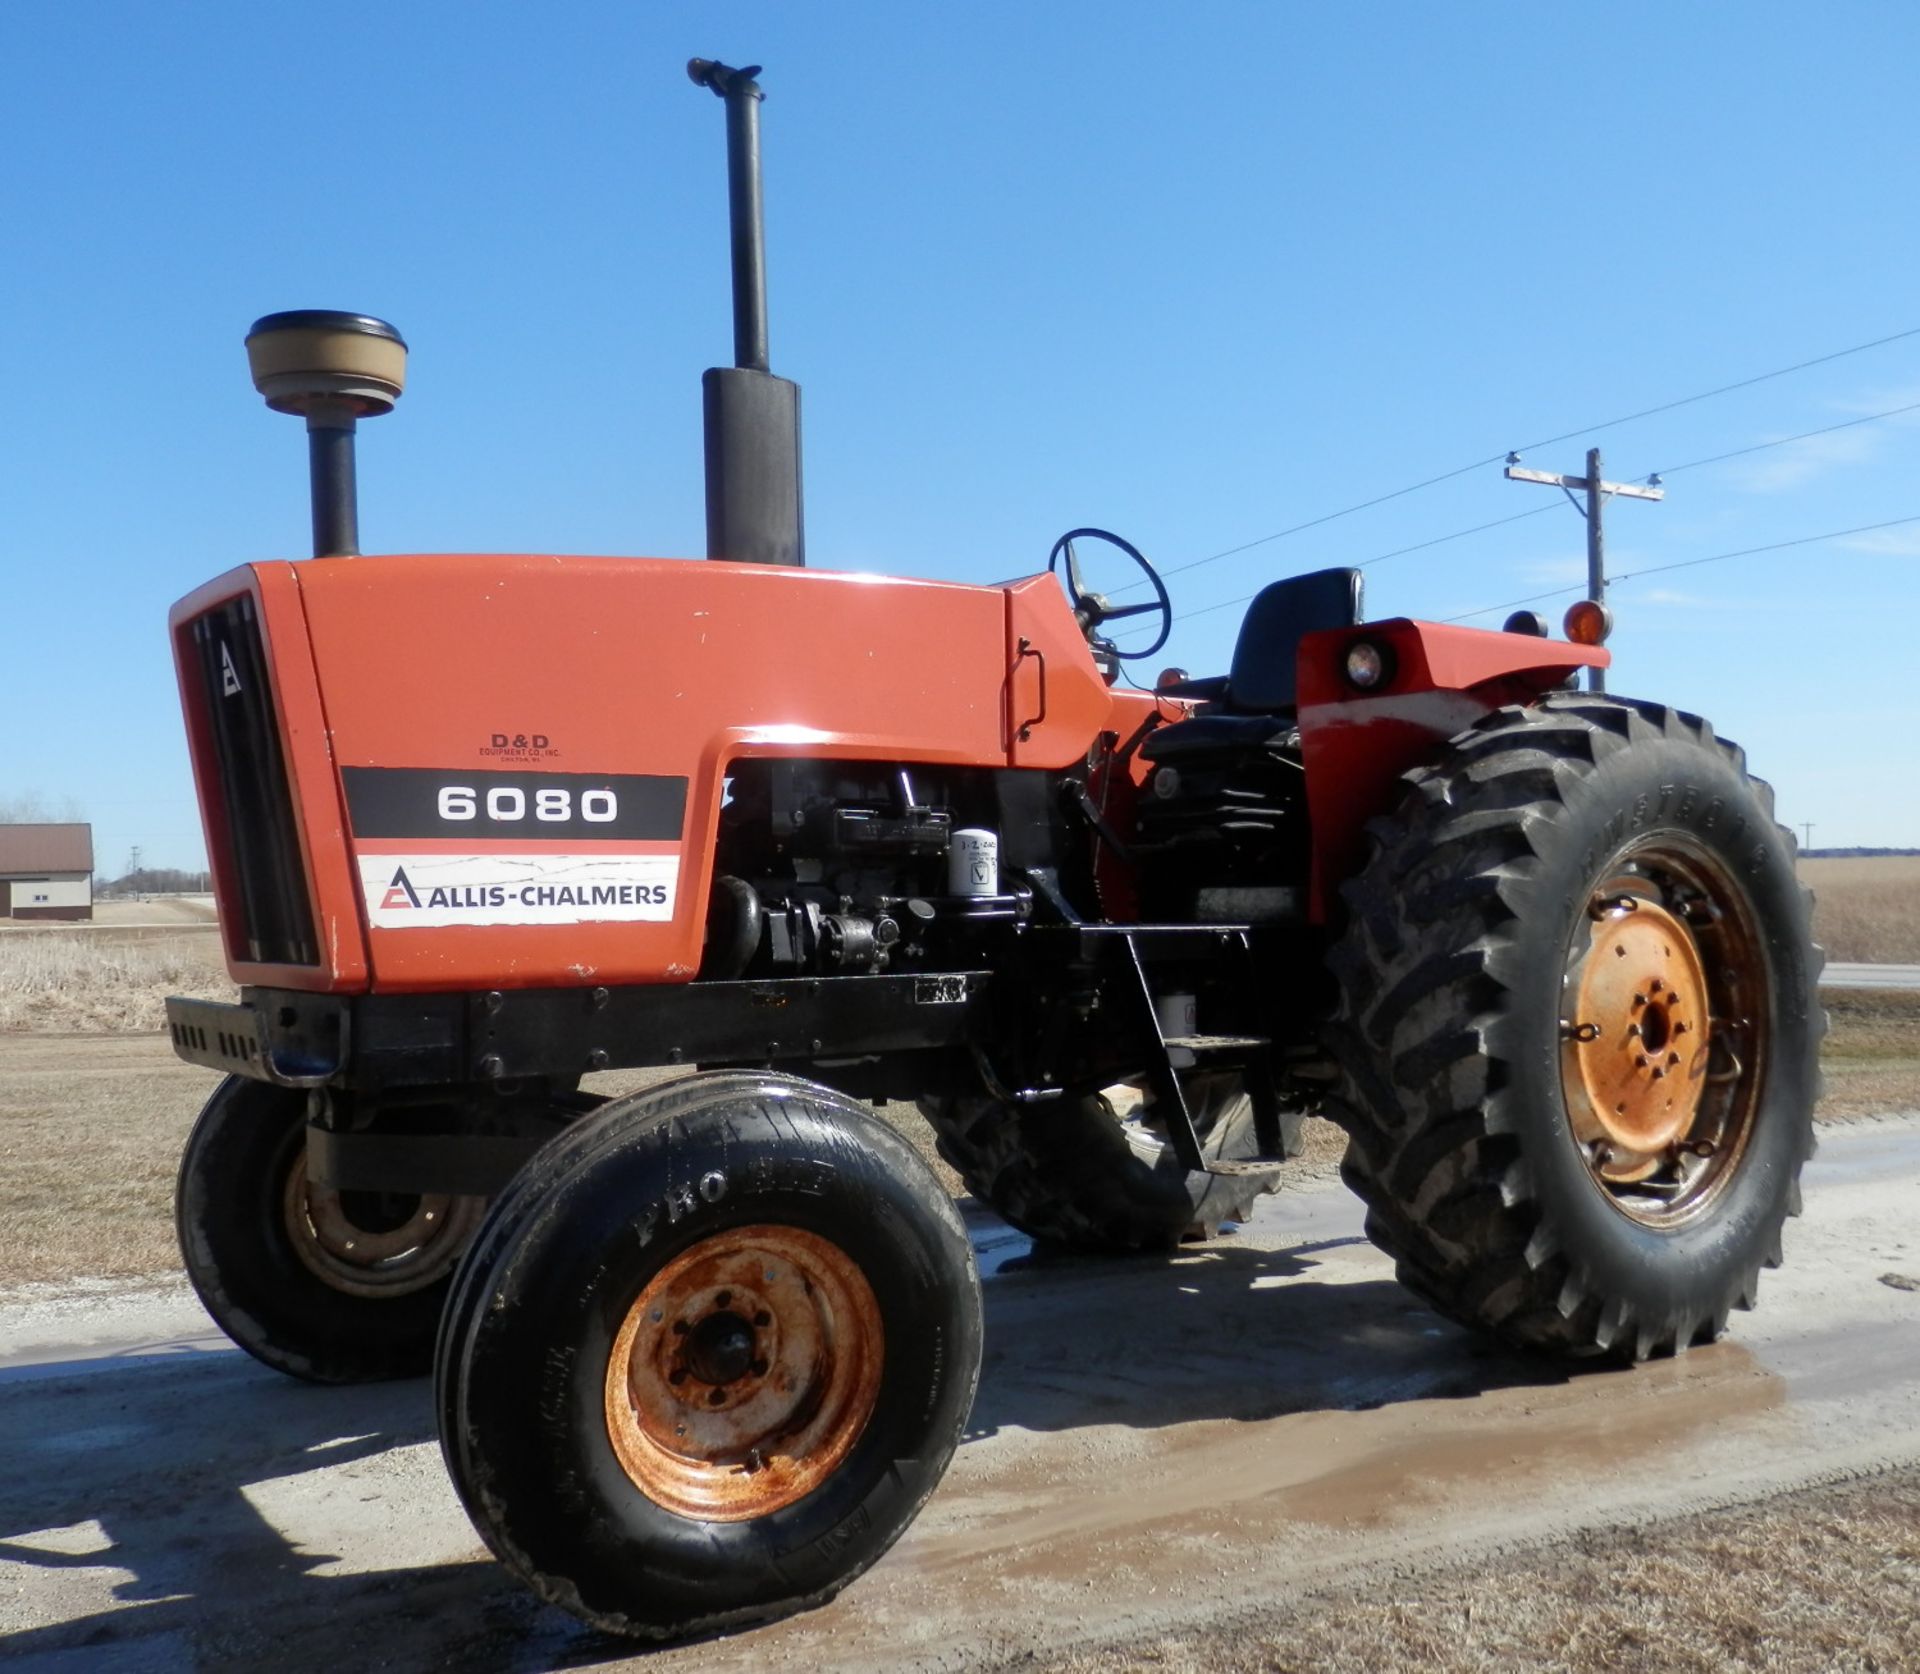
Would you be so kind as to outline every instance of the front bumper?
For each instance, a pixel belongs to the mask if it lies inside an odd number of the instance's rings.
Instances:
[[[469,993],[340,996],[276,989],[246,989],[239,1004],[172,997],[166,1005],[175,1054],[192,1063],[284,1087],[340,1086],[364,1090],[486,1083],[530,1077],[567,1078],[606,1069],[699,1065],[756,1065],[970,1045],[984,1030],[989,973],[974,971],[653,986],[507,990]]]

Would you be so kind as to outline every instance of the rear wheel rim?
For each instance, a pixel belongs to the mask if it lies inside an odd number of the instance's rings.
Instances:
[[[666,1510],[705,1522],[747,1521],[777,1512],[815,1490],[845,1462],[876,1409],[886,1350],[878,1300],[860,1268],[838,1244],[796,1227],[768,1224],[735,1228],[702,1240],[676,1256],[652,1278],[628,1309],[612,1344],[604,1383],[607,1436],[633,1486]]]
[[[1658,833],[1632,843],[1615,856],[1586,897],[1584,914],[1570,936],[1563,982],[1561,1077],[1569,1128],[1591,1183],[1617,1211],[1644,1225],[1669,1230],[1705,1213],[1740,1167],[1754,1128],[1767,1069],[1769,969],[1754,909],[1723,861],[1681,833]]]

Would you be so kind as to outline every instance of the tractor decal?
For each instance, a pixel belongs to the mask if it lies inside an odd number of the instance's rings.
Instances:
[[[567,924],[596,921],[659,922],[672,918],[680,864],[677,852],[620,852],[362,853],[357,858],[370,924],[386,929],[428,929],[464,925]],[[622,850],[663,846],[620,845]]]

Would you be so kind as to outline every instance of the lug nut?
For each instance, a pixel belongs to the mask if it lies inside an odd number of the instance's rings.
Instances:
[[[767,1328],[772,1322],[772,1317],[767,1310],[762,1309],[755,1314],[753,1322],[757,1328]]]

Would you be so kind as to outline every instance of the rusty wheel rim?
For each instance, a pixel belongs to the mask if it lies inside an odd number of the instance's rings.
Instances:
[[[405,1195],[337,1191],[309,1181],[304,1155],[295,1158],[283,1190],[282,1215],[294,1253],[304,1267],[333,1289],[352,1295],[392,1297],[417,1291],[440,1281],[457,1263],[485,1211],[484,1198],[443,1194]]]
[[[1665,834],[1631,845],[1617,856],[1591,891],[1569,946],[1560,1029],[1562,1084],[1571,1132],[1593,1184],[1617,1210],[1648,1226],[1673,1227],[1703,1212],[1736,1171],[1750,1136],[1765,1072],[1768,971],[1762,941],[1748,899],[1719,860],[1680,834]]]
[[[688,1518],[729,1523],[763,1517],[796,1502],[828,1479],[850,1454],[876,1408],[884,1359],[884,1336],[877,1299],[861,1270],[838,1245],[794,1226],[742,1226],[703,1240],[677,1256],[652,1279],[628,1310],[612,1346],[605,1382],[606,1423],[614,1451],[634,1485],[658,1505]]]

